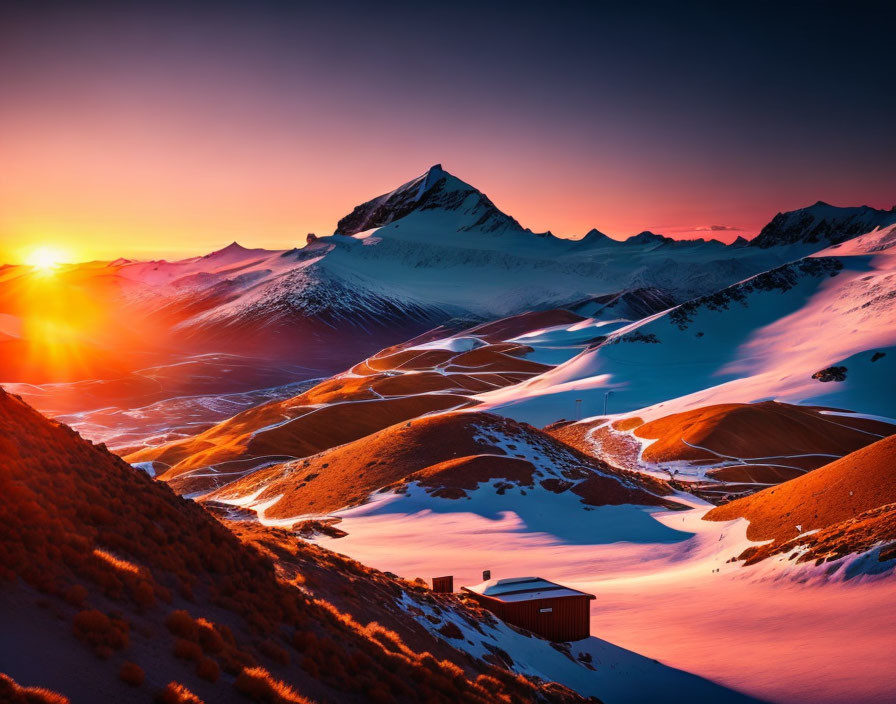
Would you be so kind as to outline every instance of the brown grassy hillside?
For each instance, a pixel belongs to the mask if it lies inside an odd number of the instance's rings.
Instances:
[[[242,541],[196,503],[179,498],[166,486],[133,469],[101,447],[92,446],[63,425],[49,421],[16,398],[0,391],[0,573],[0,648],[4,672],[22,687],[45,686],[74,702],[148,701],[157,693],[160,701],[255,702],[353,701],[527,702],[537,700],[576,701],[577,696],[554,686],[544,688],[509,672],[469,658],[427,634],[395,604],[408,587],[348,560],[303,545],[287,533],[279,539],[292,556],[288,570],[275,561],[273,551]]]
[[[896,524],[893,520],[893,506],[896,502],[896,435],[891,435],[805,475],[711,510],[704,519],[720,521],[745,518],[750,522],[746,536],[752,540],[772,540],[772,544],[751,549],[746,557],[755,561],[771,554],[801,546],[810,553],[819,551],[819,546],[827,545],[826,554],[841,556],[848,553],[869,548],[877,543],[896,540]],[[818,530],[816,534],[797,539],[798,534]]]
[[[825,527],[856,516],[870,509],[896,502],[896,435],[892,435],[800,477],[713,509],[706,516],[706,520],[729,520],[742,517],[751,521],[746,536],[752,540],[787,540],[795,535],[795,526],[800,525],[803,532]]]
[[[889,423],[846,414],[833,415],[820,408],[768,401],[756,403],[737,403],[706,406],[662,417],[646,423],[640,417],[626,417],[609,422],[604,418],[578,423],[559,423],[544,429],[559,439],[619,467],[635,469],[646,464],[658,469],[669,463],[687,462],[694,468],[711,467],[705,471],[706,481],[682,485],[714,503],[723,501],[732,496],[745,495],[800,476],[895,432],[896,426]],[[646,447],[641,440],[651,441]]]
[[[641,425],[633,431],[638,437],[657,440],[644,450],[644,459],[652,462],[713,459],[720,455],[742,458],[763,458],[802,454],[833,455],[843,456],[872,442],[876,436],[885,436],[896,431],[896,427],[887,423],[856,417],[823,415],[820,409],[770,401],[751,404],[725,404],[708,406],[668,416]],[[822,457],[818,466],[827,462]]]
[[[522,358],[529,348],[503,339],[550,324],[579,321],[579,317],[562,310],[522,315],[473,328],[457,335],[475,336],[481,341],[476,348],[457,352],[443,349],[409,349],[409,343],[385,349],[353,367],[350,371],[324,381],[300,395],[249,409],[199,434],[155,447],[132,451],[126,455],[127,462],[154,462],[160,479],[170,481],[198,469],[229,462],[218,475],[204,471],[189,480],[189,491],[208,490],[236,478],[223,472],[241,470],[259,463],[263,457],[302,458],[347,443],[392,425],[429,413],[474,406],[471,395],[515,384],[546,371],[550,367]]]
[[[305,514],[322,514],[363,502],[371,493],[382,488],[416,481],[438,496],[458,499],[484,482],[500,480],[508,486],[542,486],[556,492],[571,490],[592,505],[631,503],[646,505],[667,505],[663,496],[671,492],[663,482],[616,470],[569,447],[533,427],[488,413],[460,412],[425,417],[392,426],[374,434],[308,458],[258,470],[206,497],[211,500],[227,500],[251,495],[265,488],[255,499],[260,502],[283,496],[264,512],[266,518],[288,518]]]

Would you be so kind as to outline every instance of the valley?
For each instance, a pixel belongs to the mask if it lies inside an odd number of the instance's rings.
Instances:
[[[153,687],[173,678],[208,701],[236,701],[253,687],[298,688],[311,699],[407,701],[432,678],[431,700],[636,702],[661,700],[674,690],[690,702],[886,702],[896,690],[888,663],[896,557],[896,434],[896,212],[817,205],[778,216],[752,242],[680,241],[645,231],[621,242],[595,232],[576,242],[526,230],[479,191],[435,165],[419,177],[356,207],[334,230],[292,250],[247,249],[237,245],[182,261],[116,261],[67,266],[41,285],[94,306],[106,300],[103,325],[92,318],[68,330],[67,345],[100,350],[118,362],[101,368],[56,364],[57,352],[36,333],[71,313],[26,306],[35,274],[23,266],[0,269],[0,299],[8,325],[1,341],[7,488],[20,502],[5,509],[19,539],[8,543],[9,576],[27,586],[1,598],[39,626],[20,654],[2,663],[16,681],[38,681],[82,702],[95,675],[108,697],[123,696],[111,670],[124,652],[155,667]],[[477,584],[486,569],[495,579],[536,575],[591,594],[591,638],[558,645],[510,627],[461,596],[434,593],[431,578],[451,574],[457,587]],[[48,675],[29,663],[60,629],[40,608],[66,623],[87,602],[132,634],[130,646],[99,643],[105,657],[96,663],[71,655],[86,675]],[[188,640],[163,614],[181,610],[228,628],[227,648],[183,656],[159,648],[160,633]],[[54,555],[40,520],[56,512],[74,536]],[[379,675],[351,679],[334,664],[340,649]],[[108,334],[108,320],[140,321],[125,341]],[[220,686],[180,663],[190,658],[221,674]],[[44,545],[40,563],[22,553],[23,544]],[[199,537],[217,548],[202,558]],[[64,496],[81,497],[69,512]]]

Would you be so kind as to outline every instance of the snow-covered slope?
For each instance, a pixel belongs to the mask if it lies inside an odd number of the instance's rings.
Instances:
[[[668,665],[690,670],[768,702],[805,703],[808,691],[812,701],[841,704],[853,701],[888,701],[896,689],[896,679],[888,664],[892,636],[885,619],[896,589],[893,559],[880,563],[872,556],[878,575],[868,575],[856,566],[863,559],[849,554],[821,567],[779,559],[748,567],[730,560],[754,544],[745,536],[747,521],[713,522],[701,520],[711,506],[695,500],[691,511],[665,511],[632,506],[604,506],[582,513],[566,495],[544,495],[540,512],[513,491],[503,495],[483,491],[469,501],[434,500],[420,491],[407,495],[383,495],[379,500],[337,514],[344,537],[317,536],[323,546],[404,576],[453,574],[457,585],[478,583],[482,569],[490,569],[494,579],[534,574],[597,595],[591,609],[592,639],[572,644],[572,654],[587,653],[602,639],[620,643]],[[607,702],[664,701],[662,692],[652,692],[645,698],[637,689],[586,690]],[[669,691],[668,701],[700,701],[700,696],[687,685]],[[593,651],[596,677],[616,669],[612,659]],[[543,660],[545,677],[553,663]]]
[[[606,411],[617,414],[635,412],[645,420],[711,404],[771,399],[827,405],[896,418],[896,257],[893,249],[879,249],[892,233],[891,229],[793,262],[611,332],[604,341],[570,360],[515,387],[488,392],[477,397],[489,408],[538,425],[578,416],[575,401],[581,399],[581,414],[596,416]]]

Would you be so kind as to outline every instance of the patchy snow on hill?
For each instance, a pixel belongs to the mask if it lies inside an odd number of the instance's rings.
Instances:
[[[453,352],[463,352],[479,348],[487,344],[479,338],[467,336],[445,338],[415,345],[405,348],[409,350],[445,350]]]
[[[784,558],[749,567],[728,561],[753,543],[745,538],[746,520],[715,524],[701,520],[709,505],[687,495],[675,497],[694,507],[684,512],[626,506],[587,508],[573,505],[564,495],[502,496],[484,486],[467,502],[440,501],[412,489],[407,495],[381,495],[369,504],[337,513],[345,538],[317,537],[322,545],[379,568],[411,578],[453,574],[457,586],[477,583],[484,568],[497,578],[534,574],[595,595],[592,611],[592,638],[572,645],[570,653],[577,662],[582,653],[591,653],[596,672],[592,673],[564,660],[542,659],[528,661],[535,671],[610,702],[642,701],[639,692],[611,676],[641,666],[629,653],[615,651],[606,641],[759,698],[783,702],[804,702],[807,695],[817,702],[882,701],[896,688],[896,677],[888,666],[890,629],[880,625],[896,592],[891,568],[885,574],[867,575],[849,568],[862,557],[847,557],[831,566],[795,565]],[[526,663],[526,649],[513,637],[501,646],[517,661]],[[479,649],[484,638],[463,630],[468,648]],[[801,653],[799,657],[781,659],[781,647]]]

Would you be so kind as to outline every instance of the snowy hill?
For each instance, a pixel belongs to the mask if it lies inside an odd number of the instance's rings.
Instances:
[[[559,439],[615,466],[673,480],[677,486],[715,503],[751,493],[791,480],[896,432],[896,424],[855,414],[808,406],[763,401],[755,403],[730,403],[697,407],[646,422],[636,415],[613,419],[599,418],[576,422],[559,422],[544,429]]]
[[[779,553],[788,553],[799,562],[835,562],[848,553],[869,553],[868,562],[884,563],[896,557],[896,471],[892,463],[896,452],[896,435],[891,435],[800,477],[792,480],[774,490],[768,489],[714,509],[706,515],[705,520],[716,521],[744,517],[750,521],[747,537],[757,541],[771,540],[771,543],[751,547],[740,556],[749,565]]]
[[[628,504],[682,507],[664,497],[672,493],[663,483],[637,474],[618,471],[533,428],[491,414],[447,413],[401,423],[355,441],[303,459],[262,468],[208,495],[207,499],[255,509],[264,523],[286,526],[308,516],[319,516],[367,502],[375,491],[419,494],[417,504],[430,502],[435,507],[457,502],[462,510],[470,510],[467,499],[477,504],[504,500],[518,510],[527,502],[538,512],[550,501],[547,497],[569,493],[579,498],[568,501],[569,508]]]
[[[624,240],[627,244],[640,245],[660,245],[675,241],[673,239],[650,231],[643,231]]]
[[[609,245],[620,244],[620,241],[609,237],[609,236],[593,227],[584,237],[577,241],[576,247],[583,248],[599,245]]]
[[[893,387],[896,340],[896,298],[892,295],[896,281],[896,259],[891,248],[879,249],[887,231],[793,262],[608,333],[603,341],[551,370],[510,389],[497,390],[477,396],[488,408],[540,426],[574,415],[574,399],[582,399],[584,415],[601,415],[607,398],[610,413],[635,413],[646,420],[710,404],[757,401],[767,399],[832,406],[896,418],[895,393],[880,393]]]

